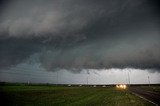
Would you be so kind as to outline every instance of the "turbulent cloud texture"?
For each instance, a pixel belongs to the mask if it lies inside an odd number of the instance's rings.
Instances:
[[[158,72],[160,68],[160,27],[159,4],[158,0],[153,0],[152,2],[149,0],[103,0],[99,1],[95,0],[36,0],[16,0],[14,1],[4,1],[1,3],[0,20],[0,67],[5,68],[25,62],[27,60],[36,62],[41,64],[41,66],[50,71],[57,69],[66,69],[76,71],[83,69],[93,69],[116,68],[124,68],[128,67],[132,68],[149,69],[156,69]]]

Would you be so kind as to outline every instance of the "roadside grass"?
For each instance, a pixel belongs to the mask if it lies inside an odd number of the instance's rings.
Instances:
[[[155,92],[160,94],[160,86],[141,86],[141,88],[148,91]]]
[[[22,85],[20,86],[0,86],[0,103],[4,103],[5,105],[20,106],[68,106],[85,106],[85,105],[89,106],[93,105],[91,106],[153,106],[150,103],[134,95],[133,95],[126,90],[119,89],[112,87],[105,87],[107,88],[98,87],[92,88],[94,87],[65,87],[45,86],[28,86]]]

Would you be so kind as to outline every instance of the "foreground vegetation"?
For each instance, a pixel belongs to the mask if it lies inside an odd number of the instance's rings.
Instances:
[[[153,92],[158,93],[160,94],[160,86],[141,86],[142,89]]]
[[[3,103],[6,105],[27,106],[34,105],[42,106],[46,105],[46,106],[50,105],[55,106],[64,106],[68,105],[75,106],[79,105],[83,106],[87,105],[88,106],[92,105],[93,106],[107,106],[149,106],[153,105],[147,102],[148,101],[143,100],[140,98],[133,95],[126,90],[119,89],[112,87],[104,87],[106,88],[98,87],[65,87],[45,86],[31,86],[21,85],[11,86],[1,85],[0,88],[0,101],[1,105]]]

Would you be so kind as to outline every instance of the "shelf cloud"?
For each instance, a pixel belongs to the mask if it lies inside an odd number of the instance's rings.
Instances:
[[[53,71],[59,69],[64,69],[71,70],[74,72],[78,72],[84,69],[93,69],[126,68],[149,69],[159,72],[160,68],[160,17],[159,4],[158,0],[152,0],[154,1],[146,0],[103,0],[99,1],[95,0],[81,0],[77,1],[73,0],[26,0],[16,0],[12,1],[1,1],[0,22],[0,69],[7,68],[28,61],[40,63],[42,67],[49,71]]]

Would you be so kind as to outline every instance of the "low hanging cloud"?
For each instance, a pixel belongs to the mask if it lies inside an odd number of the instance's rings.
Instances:
[[[160,66],[160,30],[159,32],[160,24],[160,18],[157,4],[160,4],[156,0],[152,2],[148,0],[120,0],[101,0],[103,1],[91,0],[86,1],[84,0],[79,1],[69,0],[52,0],[54,1],[46,0],[38,0],[32,1],[16,0],[2,3],[0,14],[0,69],[13,66],[24,62],[27,60],[33,61],[41,64],[41,66],[50,71],[57,69],[64,69],[76,71],[80,71],[82,69],[93,69],[116,68],[126,68],[155,69],[159,72]]]

